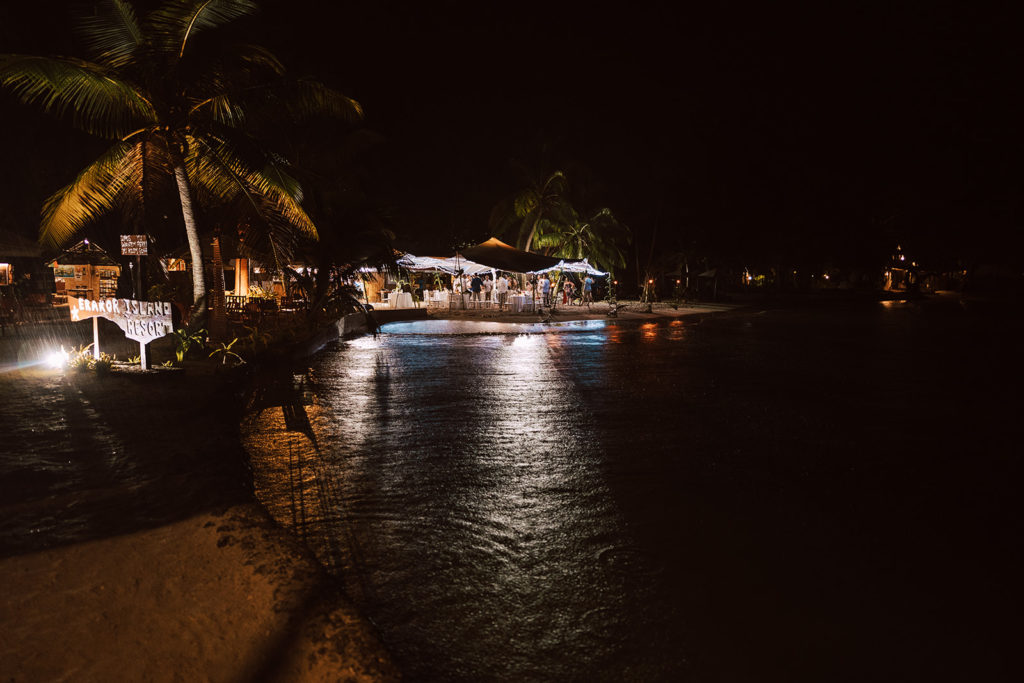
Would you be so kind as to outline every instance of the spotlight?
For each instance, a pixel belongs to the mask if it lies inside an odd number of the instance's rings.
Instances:
[[[45,356],[44,361],[46,365],[54,369],[59,369],[64,367],[68,360],[68,354],[62,347],[62,349],[50,352]]]

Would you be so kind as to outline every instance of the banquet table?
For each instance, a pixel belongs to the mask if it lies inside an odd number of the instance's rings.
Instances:
[[[448,305],[449,292],[445,290],[431,290],[427,299],[429,303],[437,305]]]
[[[396,294],[392,294],[389,298],[389,304],[391,308],[398,309],[413,308],[414,306],[412,294],[407,292],[400,292]]]
[[[510,311],[514,312],[522,312],[525,306],[526,299],[525,295],[515,295],[510,297],[509,298]]]

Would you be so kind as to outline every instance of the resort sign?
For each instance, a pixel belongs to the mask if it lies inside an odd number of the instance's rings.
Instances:
[[[90,318],[94,318],[94,355],[99,358],[98,318],[103,317],[115,322],[124,332],[127,337],[139,342],[143,369],[147,367],[145,345],[154,340],[173,332],[173,326],[170,302],[153,302],[128,299],[101,299],[97,300],[73,297],[69,299],[69,308],[72,322]]]
[[[148,255],[148,236],[144,235],[120,235],[122,255],[127,256],[144,256]]]

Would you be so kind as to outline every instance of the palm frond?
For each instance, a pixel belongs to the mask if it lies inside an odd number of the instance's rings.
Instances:
[[[239,116],[244,110],[245,101],[235,99],[248,91],[265,89],[267,85],[280,79],[285,72],[284,67],[274,55],[264,48],[246,44],[233,44],[226,46],[217,43],[209,54],[190,53],[188,68],[190,86],[188,95],[192,102],[190,115],[205,110],[213,113],[215,120],[232,125],[238,125],[241,120]]]
[[[17,55],[2,55],[0,59],[0,87],[6,88],[22,103],[38,107],[47,113],[61,118],[68,117],[74,126],[89,133],[110,139],[120,138],[129,132],[155,122],[156,114],[150,102],[130,83],[121,79],[103,67],[89,62],[68,58],[54,58]]]
[[[203,31],[221,26],[248,15],[256,13],[259,9],[257,3],[252,0],[167,0],[161,7],[148,15],[144,21],[148,34],[162,53],[174,55],[179,59],[183,56],[190,39]]]
[[[195,187],[202,191],[211,203],[224,203],[241,200],[257,213],[267,219],[278,219],[302,235],[316,240],[317,234],[315,226],[300,204],[301,196],[299,185],[279,164],[274,164],[271,158],[263,168],[255,168],[246,164],[231,146],[222,141],[193,138],[188,146],[192,152],[186,164]]]
[[[96,0],[90,7],[91,11],[78,14],[76,25],[76,31],[94,60],[103,65],[113,68],[120,68],[132,62],[138,48],[143,44],[144,38],[131,5],[124,0]]]
[[[100,216],[115,207],[121,192],[131,180],[131,174],[126,172],[125,161],[133,145],[119,142],[115,144],[95,161],[84,169],[71,184],[63,188],[47,199],[44,205],[40,233],[40,241],[51,246],[61,246],[75,236],[77,232]]]
[[[542,194],[547,195],[560,195],[566,193],[569,188],[568,179],[562,171],[558,170],[546,178],[541,189]]]
[[[360,121],[364,115],[362,107],[359,102],[315,80],[303,78],[296,81],[283,83],[277,91],[294,121],[301,121],[313,116],[323,116],[341,119],[350,123]]]
[[[126,217],[145,227],[145,232],[149,232],[162,221],[154,220],[154,216],[180,214],[178,207],[180,200],[174,180],[174,164],[168,139],[160,130],[150,134],[139,136],[128,150],[121,165],[121,172],[126,175],[125,191],[121,195],[121,205]]]
[[[526,189],[518,194],[513,201],[513,206],[515,215],[520,218],[525,218],[535,211],[541,203],[541,197],[534,189]]]

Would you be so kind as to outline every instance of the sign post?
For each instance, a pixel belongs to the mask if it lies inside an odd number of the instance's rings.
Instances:
[[[120,235],[122,256],[135,256],[135,266],[133,276],[134,297],[137,299],[142,295],[142,277],[141,256],[148,256],[148,235]]]
[[[129,299],[107,299],[95,300],[73,297],[69,297],[69,307],[72,322],[93,317],[94,344],[93,349],[94,358],[99,359],[98,317],[104,317],[113,321],[125,332],[125,336],[139,342],[142,369],[149,369],[145,346],[151,341],[162,337],[173,332],[171,302],[152,302]]]

